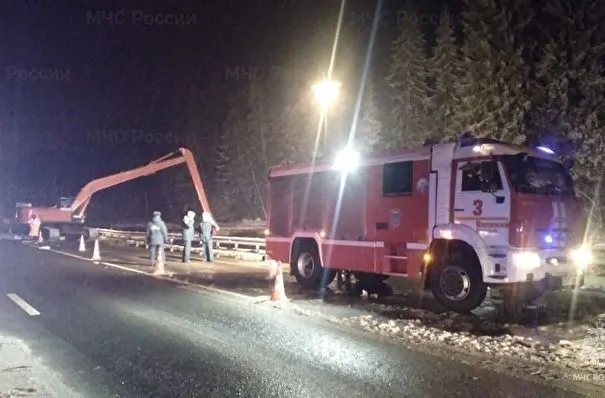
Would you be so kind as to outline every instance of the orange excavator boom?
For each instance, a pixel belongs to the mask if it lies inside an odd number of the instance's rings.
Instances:
[[[144,166],[97,179],[91,181],[83,187],[73,201],[70,207],[73,220],[82,220],[84,216],[93,194],[105,189],[142,177],[152,175],[162,170],[185,163],[191,176],[195,190],[203,211],[211,214],[211,210],[207,198],[198,168],[192,153],[189,149],[182,148],[155,160]]]

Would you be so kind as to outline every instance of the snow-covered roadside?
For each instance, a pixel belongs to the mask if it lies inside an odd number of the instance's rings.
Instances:
[[[433,314],[429,323],[424,313],[405,319],[391,319],[375,313],[349,317],[336,317],[321,311],[310,310],[292,303],[287,305],[294,311],[302,315],[322,318],[340,325],[376,334],[410,347],[454,353],[461,357],[473,357],[487,367],[507,369],[521,374],[538,376],[548,380],[562,379],[574,382],[586,382],[605,385],[605,314],[600,318],[601,322],[596,322],[587,337],[579,341],[562,340],[555,343],[549,343],[539,338],[517,335],[498,325],[483,321],[481,327],[483,333],[477,333],[477,326],[463,320],[463,316],[451,313]],[[422,311],[415,309],[408,309],[413,312]],[[493,335],[487,334],[491,328]],[[448,331],[454,329],[459,331]]]
[[[40,372],[39,365],[33,356],[26,344],[20,340],[12,337],[0,335],[0,398],[33,397],[39,398],[54,397],[59,396],[53,394],[42,379]]]
[[[605,350],[603,346],[605,335],[603,330],[599,330],[595,327],[595,335],[600,332],[604,336],[600,338],[585,339],[580,342],[574,342],[563,340],[557,344],[540,341],[532,337],[514,336],[508,333],[500,336],[476,335],[467,331],[461,332],[450,332],[440,328],[424,326],[419,319],[397,320],[389,320],[372,315],[366,315],[345,320],[348,324],[358,326],[367,331],[377,333],[402,340],[408,343],[423,344],[439,344],[466,354],[483,354],[495,363],[502,359],[518,360],[519,367],[525,368],[532,374],[541,376],[547,379],[567,378],[572,379],[577,378],[579,374],[590,374],[593,381],[600,382],[605,385]]]

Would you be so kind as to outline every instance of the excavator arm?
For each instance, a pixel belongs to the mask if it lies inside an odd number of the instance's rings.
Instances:
[[[180,149],[153,161],[147,165],[94,180],[85,185],[74,199],[70,207],[73,219],[82,220],[93,194],[102,190],[142,177],[152,175],[162,170],[185,163],[186,164],[192,179],[194,187],[203,211],[211,214],[210,207],[205,192],[199,171],[191,151],[185,148]]]

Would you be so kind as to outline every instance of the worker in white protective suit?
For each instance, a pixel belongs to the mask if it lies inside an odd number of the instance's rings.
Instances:
[[[195,227],[194,223],[195,221],[195,212],[191,211],[188,211],[183,218],[182,223],[182,236],[183,242],[182,263],[189,263],[190,261],[192,242],[194,237]]]
[[[220,231],[220,228],[215,221],[210,213],[205,211],[202,214],[201,230],[202,240],[205,256],[207,262],[213,262],[214,258],[213,251],[213,236],[214,232]]]
[[[30,229],[29,236],[32,238],[37,238],[39,235],[41,222],[39,217],[38,217],[34,214],[32,214],[28,222]]]

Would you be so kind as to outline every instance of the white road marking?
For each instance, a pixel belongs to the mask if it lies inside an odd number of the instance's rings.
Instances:
[[[153,274],[151,273],[124,266],[107,262],[100,262],[100,264],[114,268],[130,272],[152,276]]]
[[[12,293],[10,293],[6,295],[30,316],[35,316],[40,315],[40,312],[39,312],[25,301],[16,294]]]

